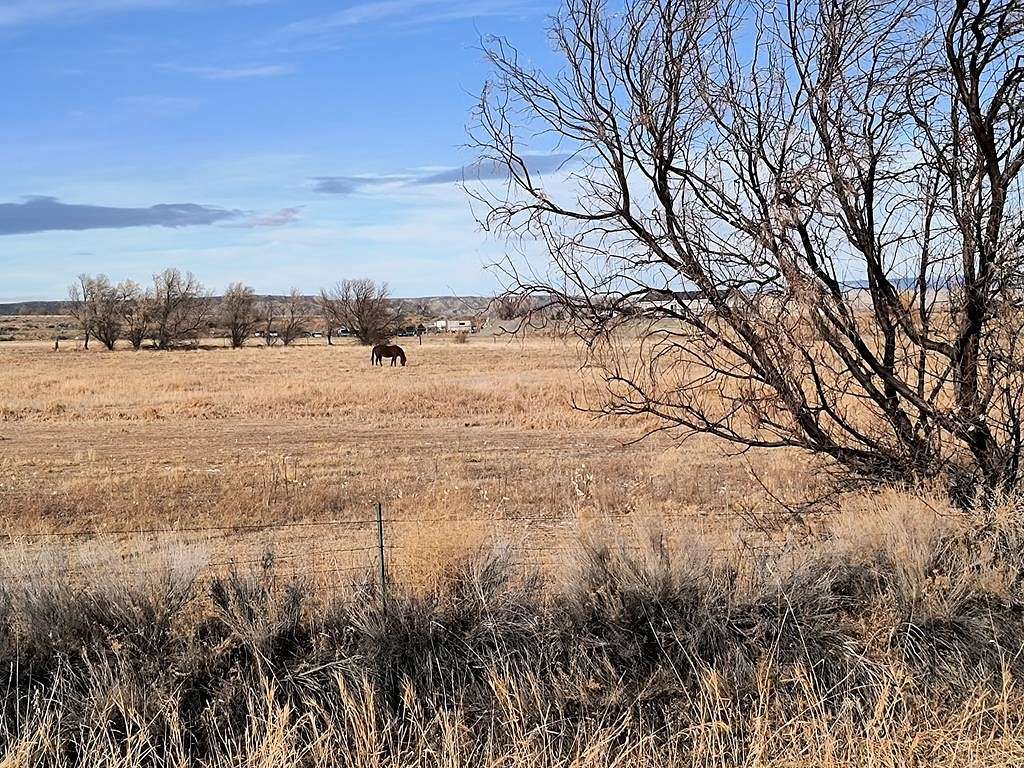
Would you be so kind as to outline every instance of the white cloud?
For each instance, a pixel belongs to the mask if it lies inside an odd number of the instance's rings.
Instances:
[[[277,227],[286,225],[298,221],[301,216],[301,209],[297,207],[292,207],[288,208],[283,208],[277,211],[269,213],[251,216],[244,221],[234,226],[245,228]]]
[[[284,40],[322,46],[336,43],[340,35],[357,27],[422,27],[437,23],[488,17],[517,16],[549,10],[551,5],[535,0],[373,0],[352,5],[331,13],[301,19],[286,26],[280,30],[278,37]]]
[[[38,23],[80,19],[97,15],[129,11],[160,9],[180,9],[200,8],[205,5],[238,6],[259,5],[270,0],[5,0],[0,3],[0,27],[25,26]]]
[[[186,4],[179,0],[11,0],[0,5],[0,26],[21,26],[39,22],[81,17],[104,13],[132,10],[175,7]]]
[[[203,79],[228,81],[250,79],[259,79],[287,75],[295,72],[295,68],[290,65],[259,65],[239,67],[214,67],[167,65],[163,69],[194,75]]]
[[[194,98],[156,95],[142,95],[144,96],[124,97],[117,99],[117,103],[122,109],[125,114],[151,119],[160,119],[174,117],[185,114],[194,110],[202,103]]]
[[[456,183],[417,184],[413,181],[445,172],[454,176],[453,167],[422,167],[398,177],[368,173],[351,177],[358,180],[381,180],[350,195],[318,194],[308,184],[323,158],[291,153],[234,156],[193,168],[115,168],[104,174],[72,179],[33,180],[32,188],[49,190],[67,200],[102,200],[109,206],[132,207],[140,200],[196,200],[229,211],[241,209],[245,212],[206,226],[123,227],[5,237],[5,293],[53,298],[63,295],[68,280],[80,271],[100,271],[141,281],[168,264],[190,269],[217,290],[240,279],[265,292],[281,292],[294,285],[310,292],[345,277],[364,276],[391,283],[397,293],[411,296],[444,293],[487,293],[496,288],[496,277],[484,267],[503,260],[509,253],[507,242],[480,231],[464,193]],[[544,183],[554,191],[563,183],[560,174],[545,174]],[[23,193],[14,189],[7,199]]]

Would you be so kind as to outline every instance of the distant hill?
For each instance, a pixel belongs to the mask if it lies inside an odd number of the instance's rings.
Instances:
[[[0,303],[0,315],[60,315],[65,313],[65,302],[61,301],[22,301],[24,302]]]
[[[490,298],[482,296],[429,296],[413,298],[397,298],[393,300],[405,314],[429,318],[452,319],[480,314],[487,310]],[[22,302],[0,303],[0,315],[59,315],[66,314],[66,301],[23,301]],[[260,299],[285,298],[284,296],[268,296],[260,296]],[[311,305],[316,297],[306,296]]]
[[[430,297],[396,299],[395,301],[405,314],[412,316],[434,317],[444,319],[463,318],[481,314],[487,311],[490,301],[489,297],[475,296],[434,296]]]

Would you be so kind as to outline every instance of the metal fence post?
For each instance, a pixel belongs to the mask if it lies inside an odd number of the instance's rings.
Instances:
[[[376,504],[376,509],[378,536],[379,558],[379,569],[381,592],[382,607],[386,611],[388,607],[388,599],[387,578],[384,543],[384,526],[383,517],[382,504],[379,500]]]

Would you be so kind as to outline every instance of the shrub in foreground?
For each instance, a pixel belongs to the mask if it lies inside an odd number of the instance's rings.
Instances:
[[[1024,671],[1024,631],[1014,569],[967,546],[955,535],[937,533],[911,554],[884,547],[846,551],[839,548],[731,563],[657,544],[640,553],[606,545],[582,545],[574,577],[557,589],[499,548],[466,555],[431,589],[392,588],[385,608],[370,573],[364,586],[342,590],[276,575],[274,564],[201,582],[186,571],[167,570],[140,583],[76,586],[68,579],[9,581],[0,595],[0,654],[9,679],[0,726],[0,748],[11,766],[316,765],[506,765],[805,764],[893,763],[913,752],[918,764],[949,764],[990,753],[1003,759],[1024,749],[1019,697],[1011,682]]]

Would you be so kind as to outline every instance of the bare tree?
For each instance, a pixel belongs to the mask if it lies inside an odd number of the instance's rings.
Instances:
[[[1022,483],[1022,317],[1019,306],[1024,230],[1021,202],[1024,149],[1024,7],[1021,0],[957,0],[718,2],[714,0],[629,0],[613,15],[600,0],[567,0],[551,31],[565,68],[553,76],[529,68],[506,40],[487,43],[494,75],[481,100],[475,132],[483,159],[508,169],[507,184],[469,191],[486,205],[487,228],[542,241],[549,266],[508,262],[502,266],[514,291],[556,303],[605,366],[609,412],[653,416],[657,427],[712,434],[743,446],[803,448],[864,479],[907,483],[943,478],[960,503],[1017,489]],[[526,141],[553,135],[570,155],[557,186],[532,172]]]
[[[154,281],[151,310],[150,334],[157,348],[163,350],[185,343],[196,343],[206,329],[214,307],[211,298],[197,278],[191,272],[183,273],[177,269],[168,269],[154,276]]]
[[[95,337],[109,350],[114,350],[117,341],[121,338],[123,330],[123,307],[125,298],[121,285],[113,285],[105,275],[100,275],[95,278],[91,294],[94,309],[92,313]]]
[[[228,287],[220,303],[221,322],[227,330],[230,343],[232,348],[238,348],[242,347],[255,330],[259,321],[257,310],[257,302],[255,293],[252,288],[241,283],[232,283]]]
[[[500,321],[512,320],[525,317],[529,314],[531,303],[530,297],[515,293],[505,292],[494,296],[489,305],[490,314],[496,319]]]
[[[333,338],[336,322],[335,314],[331,298],[326,290],[321,289],[320,294],[317,298],[316,302],[323,326],[326,340],[329,346],[333,345]]]
[[[354,334],[362,344],[369,345],[385,342],[397,333],[403,322],[402,314],[391,302],[387,284],[378,284],[368,279],[343,280],[332,289],[321,292],[321,304],[329,313],[336,326],[344,327]]]
[[[274,299],[269,297],[259,302],[257,309],[258,321],[262,330],[265,346],[273,346],[279,340],[279,336],[276,327],[278,316],[278,302]]]
[[[121,318],[124,336],[136,351],[140,349],[144,341],[150,333],[150,328],[153,311],[153,297],[151,293],[143,290],[140,286],[132,281],[123,281],[118,287],[123,299],[121,306]]]
[[[283,345],[287,346],[305,333],[308,323],[308,318],[306,314],[306,301],[298,289],[293,288],[283,304],[280,337]]]
[[[81,328],[84,336],[84,348],[88,350],[90,339],[94,335],[95,321],[94,313],[95,307],[93,293],[95,278],[84,273],[79,275],[74,283],[68,288],[67,313],[71,315]]]
[[[122,333],[122,313],[123,295],[120,286],[116,286],[103,274],[93,276],[81,274],[69,289],[68,311],[76,319],[83,330],[86,350],[91,338],[96,338],[109,350],[113,350]]]

